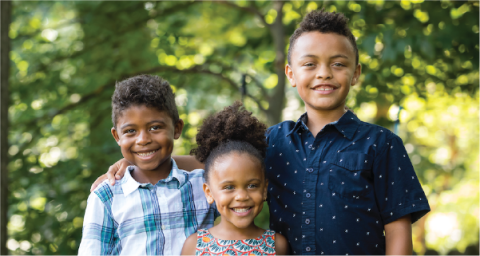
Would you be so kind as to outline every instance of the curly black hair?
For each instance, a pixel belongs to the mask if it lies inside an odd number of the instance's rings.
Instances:
[[[232,105],[227,107],[223,110],[205,119],[203,125],[200,127],[196,137],[198,148],[192,150],[190,154],[194,154],[197,160],[205,164],[205,178],[208,182],[208,173],[216,159],[231,152],[245,153],[258,160],[263,171],[264,169],[264,161],[266,150],[268,146],[265,137],[266,125],[262,123],[248,111],[244,109],[242,103],[237,101]]]
[[[174,125],[178,122],[179,118],[178,111],[175,102],[175,97],[169,83],[165,80],[157,76],[149,75],[137,75],[139,76],[132,77],[116,83],[114,92],[112,98],[112,121],[115,128],[117,121],[123,111],[132,106],[139,105],[143,105],[154,108],[160,111],[165,111],[172,119]]]
[[[358,64],[358,50],[355,38],[349,28],[348,23],[349,19],[341,13],[331,12],[326,11],[322,8],[321,10],[316,10],[312,11],[306,15],[302,21],[299,26],[294,32],[290,38],[290,43],[287,56],[288,62],[290,65],[291,61],[291,53],[293,50],[296,41],[303,33],[315,31],[323,33],[333,33],[337,34],[342,35],[348,38],[354,48],[356,59],[356,64]]]

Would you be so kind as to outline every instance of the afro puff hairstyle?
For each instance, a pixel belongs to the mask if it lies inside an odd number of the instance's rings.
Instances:
[[[322,33],[333,33],[347,37],[351,43],[354,48],[356,59],[356,64],[358,64],[358,50],[355,38],[349,28],[348,23],[349,19],[345,17],[342,13],[329,12],[323,9],[312,11],[305,16],[303,20],[298,27],[294,32],[290,38],[290,43],[287,56],[288,62],[291,65],[291,53],[297,40],[303,33],[316,31]]]
[[[112,99],[112,121],[115,128],[118,119],[124,110],[132,106],[144,105],[148,107],[154,108],[160,111],[165,111],[172,119],[174,125],[178,122],[179,118],[178,111],[176,106],[174,94],[168,82],[160,77],[151,75],[137,75],[139,76],[132,77],[116,83],[115,90]]]
[[[237,101],[232,105],[227,107],[223,110],[205,119],[203,125],[200,127],[196,137],[198,148],[192,150],[190,154],[194,154],[197,160],[205,164],[205,178],[208,182],[208,173],[216,159],[231,152],[246,153],[258,161],[264,171],[264,159],[268,145],[265,138],[266,125],[261,122],[249,112],[242,107],[242,103]]]

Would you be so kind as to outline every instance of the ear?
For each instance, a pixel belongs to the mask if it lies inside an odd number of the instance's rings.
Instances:
[[[263,193],[263,197],[264,201],[267,199],[268,187],[268,181],[266,178],[265,185]]]
[[[214,203],[214,199],[210,189],[208,185],[206,184],[208,183],[204,183],[203,186],[203,190],[205,194],[207,201],[209,204],[213,204]]]
[[[181,135],[184,125],[184,121],[181,119],[179,119],[175,125],[174,132],[174,139],[178,139]]]
[[[361,73],[361,64],[357,64],[356,68],[355,69],[353,77],[351,82],[351,86],[353,86],[357,84]]]
[[[291,68],[290,64],[287,64],[285,67],[285,73],[288,79],[291,84],[292,87],[296,87],[296,84],[292,68]]]
[[[116,129],[114,128],[116,127],[112,127],[111,130],[111,132],[118,145],[120,146],[120,142],[119,141],[120,139]]]

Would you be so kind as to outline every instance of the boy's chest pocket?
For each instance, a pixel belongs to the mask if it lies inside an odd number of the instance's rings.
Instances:
[[[352,153],[346,152],[344,153],[338,153],[333,160],[328,173],[329,180],[328,181],[328,186],[332,193],[335,193],[348,199],[359,199],[373,189],[372,184],[373,179],[372,172],[372,158],[368,155],[361,153]]]

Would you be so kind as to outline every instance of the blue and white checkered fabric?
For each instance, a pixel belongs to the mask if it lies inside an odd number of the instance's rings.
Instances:
[[[208,205],[202,188],[204,181],[204,170],[195,170],[191,172],[179,170],[172,158],[173,165],[172,170],[167,178],[159,181],[156,185],[139,183],[132,178],[129,171],[126,171],[125,176],[112,187],[106,180],[89,196],[83,226],[83,235],[79,250],[79,255],[179,255],[187,237],[199,229],[207,229],[213,226],[214,220],[218,213],[213,205]]]

